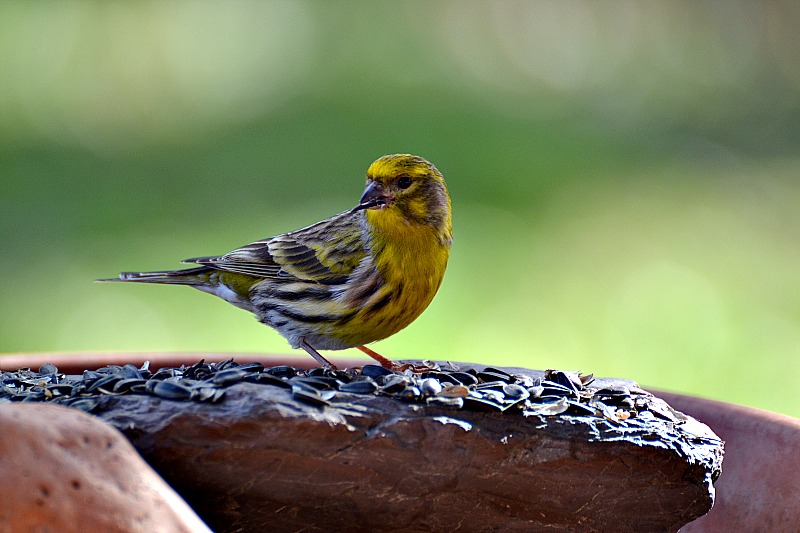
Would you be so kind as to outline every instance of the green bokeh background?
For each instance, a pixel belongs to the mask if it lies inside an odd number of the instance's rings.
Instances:
[[[455,242],[444,284],[429,310],[405,331],[374,346],[393,358],[431,358],[539,368],[558,367],[634,379],[647,386],[726,400],[800,416],[800,150],[800,9],[796,2],[106,2],[0,3],[0,266],[0,351],[216,351],[287,352],[288,346],[278,334],[222,301],[186,288],[94,284],[92,280],[122,271],[174,268],[182,258],[225,252],[238,245],[305,225],[353,206],[361,193],[366,166],[383,153],[410,152],[428,157],[445,174],[453,198]]]

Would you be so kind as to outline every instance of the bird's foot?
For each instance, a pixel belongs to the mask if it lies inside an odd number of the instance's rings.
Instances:
[[[361,351],[377,361],[381,366],[389,370],[400,372],[410,371],[411,372],[417,374],[428,372],[432,370],[438,369],[425,363],[421,364],[405,363],[397,363],[379,354],[373,350],[363,345],[356,347]]]

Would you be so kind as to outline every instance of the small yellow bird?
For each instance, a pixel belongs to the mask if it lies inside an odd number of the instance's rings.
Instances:
[[[221,256],[193,258],[184,261],[202,266],[172,271],[119,274],[119,279],[98,280],[187,285],[219,297],[238,307],[254,313],[261,322],[277,330],[295,348],[302,348],[324,367],[336,368],[316,350],[336,350],[357,347],[388,368],[396,368],[396,364],[363,345],[391,336],[410,324],[428,307],[442,282],[452,241],[451,202],[443,176],[434,165],[421,157],[408,154],[396,154],[380,157],[367,170],[366,186],[358,206],[302,229],[254,242]]]

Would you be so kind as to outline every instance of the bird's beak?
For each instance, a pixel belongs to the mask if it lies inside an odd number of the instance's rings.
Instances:
[[[388,206],[394,198],[391,195],[387,194],[383,187],[379,182],[373,181],[369,181],[360,200],[360,204],[359,207],[363,209],[381,209]]]

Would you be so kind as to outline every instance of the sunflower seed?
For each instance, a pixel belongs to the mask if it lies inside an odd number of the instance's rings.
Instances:
[[[249,373],[242,379],[248,382],[273,385],[284,388],[291,389],[290,381],[266,372],[261,372],[259,373]]]
[[[459,409],[464,406],[464,399],[460,397],[453,397],[433,396],[427,398],[426,401],[427,405],[454,407]]]
[[[545,416],[551,416],[563,413],[569,408],[569,404],[566,398],[563,397],[554,402],[547,403],[526,405],[526,407],[523,414],[527,415],[531,414]]]
[[[469,389],[462,385],[456,385],[448,387],[444,387],[442,391],[436,397],[456,397],[463,398],[469,396]]]
[[[264,367],[262,363],[256,362],[252,362],[240,365],[239,365],[238,369],[247,372],[259,372],[263,371]]]
[[[393,394],[402,392],[411,384],[410,380],[406,376],[398,374],[393,374],[385,378],[383,386],[381,389],[383,393]]]
[[[154,386],[148,387],[153,395],[166,399],[179,400],[186,400],[191,398],[192,394],[192,389],[174,382],[168,381],[156,381],[147,383],[154,383]]]
[[[371,394],[378,390],[378,385],[375,381],[368,377],[364,379],[351,381],[339,387],[339,391],[357,394]]]
[[[163,380],[172,377],[181,376],[179,370],[172,368],[161,368],[156,372],[152,375],[150,379],[157,380]]]
[[[440,382],[433,378],[425,378],[419,381],[418,386],[422,394],[426,396],[435,396],[441,392],[443,388]]]
[[[50,363],[46,363],[39,368],[39,374],[46,375],[58,374],[58,370],[56,366]]]
[[[289,366],[283,365],[277,366],[265,369],[265,373],[266,372],[275,376],[283,378],[290,378],[297,375],[297,371],[293,368]]]
[[[293,387],[292,392],[293,397],[298,400],[307,404],[319,407],[324,407],[330,405],[329,399],[333,397],[334,391],[324,391],[326,392],[333,393],[327,398],[315,390],[310,390],[299,387]]]
[[[227,386],[241,381],[248,373],[248,372],[239,368],[230,368],[219,371],[213,375],[209,380],[218,386]]]
[[[340,370],[328,369],[324,369],[323,377],[332,378],[340,382],[345,383],[352,381],[354,377],[353,374]]]
[[[396,396],[405,401],[415,401],[421,399],[422,395],[421,390],[416,386],[412,385],[408,386]]]
[[[377,365],[364,365],[361,371],[361,375],[372,377],[374,378],[394,374],[394,372],[381,366]]]
[[[335,379],[322,376],[310,376],[308,377],[294,377],[288,381],[292,384],[302,384],[316,390],[334,390],[339,387],[339,383]]]
[[[113,391],[114,384],[122,378],[118,375],[107,375],[93,381],[92,384],[87,387],[86,392],[92,392],[99,390],[109,392]]]
[[[121,394],[127,392],[132,391],[132,388],[136,385],[140,385],[144,386],[147,382],[145,379],[135,378],[129,379],[122,379],[116,382],[113,387],[113,392]]]
[[[456,379],[460,384],[469,386],[470,385],[478,385],[478,378],[470,373],[464,372],[453,372],[449,375]]]
[[[495,411],[503,411],[504,409],[502,404],[487,398],[478,398],[469,396],[463,399],[464,407],[479,411],[486,411],[490,412]]]
[[[544,387],[540,385],[535,385],[537,386],[532,386],[527,388],[531,398],[536,399],[536,398],[540,398],[544,392]]]
[[[502,390],[506,397],[512,400],[526,399],[530,396],[530,392],[524,387],[520,385],[514,384],[506,384]]]
[[[214,366],[217,371],[220,371],[232,368],[236,368],[240,365],[234,361],[232,357],[228,359],[223,361],[215,364]]]
[[[438,381],[442,385],[446,384],[459,385],[462,383],[448,373],[444,372],[428,372],[422,375],[423,378],[432,378]]]
[[[495,369],[488,368],[481,372],[478,372],[477,377],[485,382],[496,381],[501,381],[505,383],[510,383],[514,381],[514,377],[509,374]]]
[[[584,388],[580,378],[577,373],[558,370],[547,370],[545,373],[545,378],[577,392]]]

